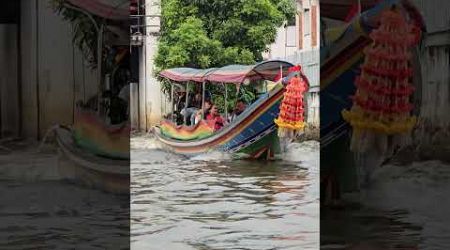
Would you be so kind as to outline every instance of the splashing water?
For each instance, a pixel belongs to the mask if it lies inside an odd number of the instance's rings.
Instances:
[[[311,142],[291,145],[286,154],[287,160],[270,162],[258,161],[231,160],[231,156],[222,153],[212,152],[190,158],[172,154],[156,146],[155,139],[149,136],[141,136],[131,138],[131,210],[132,249],[139,249],[204,249],[235,249],[239,247],[247,249],[319,249],[319,188],[318,171],[309,171],[318,167],[318,145]]]
[[[321,228],[323,249],[347,249],[351,246],[358,245],[380,249],[448,249],[450,245],[450,231],[448,225],[450,221],[450,202],[447,198],[450,194],[450,165],[437,161],[427,161],[423,162],[415,162],[409,165],[386,165],[373,170],[369,188],[364,189],[359,193],[349,194],[343,197],[348,203],[344,209],[337,210],[325,209],[321,214],[322,223]]]
[[[54,133],[56,129],[60,128],[60,125],[58,124],[56,125],[54,125],[49,128],[44,135],[44,136],[41,141],[37,149],[37,152],[41,152],[43,148],[46,144],[50,136],[54,136]]]

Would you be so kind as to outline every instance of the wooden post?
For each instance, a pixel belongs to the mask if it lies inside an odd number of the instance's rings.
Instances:
[[[280,77],[281,75],[280,80],[282,84],[283,74],[283,67],[284,66],[280,65]]]
[[[171,103],[170,101],[171,105],[171,120],[173,123],[174,119],[174,85],[171,81],[170,85],[171,83]]]
[[[200,120],[203,120],[205,112],[204,110],[205,100],[205,81],[203,81],[202,86],[202,108],[201,106],[202,112],[202,116]]]
[[[186,84],[186,88],[185,101],[185,105],[184,110],[185,108],[185,114],[186,112],[187,107],[188,109],[189,93],[189,80]],[[184,119],[183,119],[185,126],[187,123],[187,119],[186,115],[182,115],[184,116]]]
[[[223,84],[225,89],[225,98],[224,102],[225,110],[225,120],[228,121],[228,117],[227,102],[228,97],[227,90],[227,86],[224,82]]]
[[[98,33],[97,50],[97,70],[98,90],[98,96],[97,109],[98,115],[102,115],[101,113],[101,109],[102,89],[103,91],[102,82],[102,59],[103,39],[103,29],[104,27],[102,23],[98,29]]]

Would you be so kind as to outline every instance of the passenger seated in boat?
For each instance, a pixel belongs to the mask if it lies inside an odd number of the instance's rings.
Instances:
[[[203,115],[204,113],[203,119],[207,119],[206,118],[209,113],[212,106],[212,105],[211,101],[207,100],[205,100],[203,110]],[[194,123],[191,125],[193,125],[197,124],[201,119],[202,121],[202,110],[198,110],[194,115]]]
[[[189,98],[189,100],[187,108],[185,108],[181,109],[181,115],[183,115],[184,121],[186,125],[194,125],[195,123],[195,117],[198,110],[200,110],[202,101],[202,98],[201,93],[197,93],[191,98]]]
[[[244,101],[242,100],[238,100],[236,104],[235,108],[232,113],[229,119],[230,119],[229,122],[231,122],[235,120],[242,112],[244,112],[247,107]]]
[[[208,124],[213,127],[215,131],[220,130],[225,124],[225,122],[223,118],[219,113],[216,105],[213,105],[210,110],[209,114],[206,116],[206,120]]]

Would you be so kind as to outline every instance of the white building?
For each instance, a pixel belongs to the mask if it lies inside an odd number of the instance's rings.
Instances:
[[[319,0],[296,0],[297,8],[295,23],[291,24],[286,23],[285,25],[278,28],[277,36],[275,42],[269,46],[269,50],[264,55],[264,59],[279,58],[287,58],[298,53],[319,49],[320,45],[320,17]]]
[[[301,64],[303,71],[310,81],[310,93],[307,100],[308,106],[307,118],[308,122],[317,125],[319,124],[319,113],[320,67],[320,13],[319,0],[296,0],[297,10],[295,24],[289,25],[287,24],[278,28],[277,38],[275,42],[269,46],[268,52],[263,55],[265,59],[282,59],[290,62],[294,64]]]
[[[154,76],[154,58],[157,52],[157,42],[160,30],[160,17],[161,13],[159,0],[137,0],[138,4],[143,7],[144,13],[141,13],[134,18],[140,22],[133,31],[132,28],[131,33],[139,32],[143,34],[142,39],[142,44],[138,47],[139,67],[139,79],[138,88],[132,89],[131,98],[133,101],[131,108],[131,117],[132,127],[138,130],[147,131],[154,125],[159,123],[164,112],[163,108],[167,105],[167,98],[161,91],[161,84]]]

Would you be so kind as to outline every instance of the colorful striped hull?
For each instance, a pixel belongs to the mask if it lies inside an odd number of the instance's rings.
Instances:
[[[201,121],[194,127],[178,126],[172,122],[163,120],[161,123],[160,129],[162,134],[170,138],[182,140],[187,140],[202,139],[210,136],[215,132],[205,121]]]
[[[160,127],[155,127],[154,133],[160,141],[173,152],[181,154],[190,155],[200,154],[211,151],[220,151],[240,155],[251,158],[271,158],[277,153],[279,153],[280,149],[277,133],[277,128],[273,120],[278,117],[280,103],[283,95],[284,89],[280,84],[269,93],[262,97],[253,104],[242,114],[237,119],[237,120],[211,136],[200,140],[188,141],[175,140],[163,135]]]
[[[83,148],[92,153],[105,157],[121,159],[129,159],[129,152],[130,148],[129,144],[130,132],[130,128],[129,124],[108,126],[97,117],[95,113],[86,111],[77,111],[73,128],[73,135],[75,142],[79,147]]]
[[[73,138],[73,131],[64,127],[60,127],[55,130],[56,140],[59,146],[58,163],[58,172],[61,177],[67,180],[92,188],[100,189],[109,192],[121,194],[129,194],[130,176],[129,159],[112,159],[99,156],[96,155],[91,152],[78,147]]]

